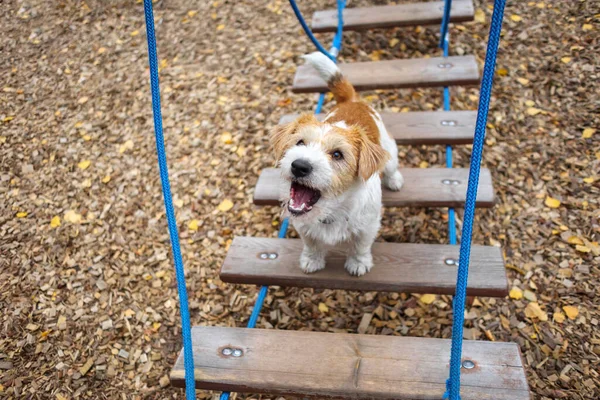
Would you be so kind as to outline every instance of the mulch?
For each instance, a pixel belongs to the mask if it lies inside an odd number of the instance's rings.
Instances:
[[[1,4],[0,77],[0,398],[102,399],[183,398],[182,390],[170,388],[166,378],[181,346],[177,295],[154,147],[142,3],[121,0],[52,1],[7,0]],[[600,292],[600,200],[599,34],[600,3],[592,1],[511,2],[507,8],[483,162],[491,170],[499,200],[496,208],[477,211],[474,243],[503,247],[512,295],[504,299],[477,298],[466,311],[465,338],[519,343],[534,399],[596,399],[600,397]],[[282,114],[313,109],[316,95],[293,95],[289,89],[300,55],[313,50],[284,0],[189,2],[174,0],[155,3],[167,150],[194,325],[245,326],[257,291],[255,287],[223,284],[217,272],[234,235],[275,236],[280,223],[278,208],[253,206],[251,199],[259,171],[275,162],[268,150],[267,134]],[[266,328],[438,337],[451,336],[451,297],[286,288],[271,288],[257,326]],[[344,62],[437,56],[438,26],[346,33],[341,58]],[[445,209],[386,209],[380,240],[396,242],[448,243]],[[439,88],[366,92],[364,97],[380,111],[437,110],[442,106]],[[492,3],[476,1],[477,21],[451,26],[452,54],[475,54],[482,66]],[[415,146],[399,149],[402,166],[444,167],[444,146]],[[476,109],[479,89],[458,87],[451,90],[453,110]],[[455,148],[455,166],[468,166],[470,145]],[[301,2],[304,13],[333,6],[329,0]],[[213,393],[199,392],[198,398],[213,398]],[[327,43],[332,35],[320,35]]]

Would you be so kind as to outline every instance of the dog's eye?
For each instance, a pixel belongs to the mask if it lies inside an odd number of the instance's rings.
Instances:
[[[343,158],[343,154],[338,150],[335,151],[331,153],[333,159],[338,160],[342,160]]]
[[[306,143],[302,140],[299,140],[296,145],[299,146],[304,146],[305,144]]]

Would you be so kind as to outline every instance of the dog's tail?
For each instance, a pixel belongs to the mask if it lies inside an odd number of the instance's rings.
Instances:
[[[339,103],[357,101],[358,97],[354,88],[350,82],[344,77],[336,64],[326,56],[320,52],[314,52],[303,56],[303,58],[315,68],[323,80],[327,82],[328,87],[333,94],[335,99]]]

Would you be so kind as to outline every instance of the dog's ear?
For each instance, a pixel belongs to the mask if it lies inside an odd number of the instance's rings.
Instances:
[[[362,132],[360,141],[361,143],[360,152],[358,162],[358,175],[365,181],[369,179],[372,175],[381,171],[390,157],[389,153],[383,149],[381,145],[374,143]]]
[[[293,121],[282,125],[275,126],[271,132],[270,139],[271,147],[275,154],[276,160],[279,161],[287,149],[297,142],[293,136],[301,125],[308,124],[316,124],[318,121],[313,114],[303,114]]]

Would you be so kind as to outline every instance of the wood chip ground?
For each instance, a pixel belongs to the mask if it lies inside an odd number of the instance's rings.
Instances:
[[[154,147],[143,9],[140,1],[56,1],[8,0],[1,3],[0,118],[0,397],[8,399],[183,399],[183,391],[169,387],[165,379],[182,345],[178,301]],[[466,338],[515,342],[520,345],[535,400],[600,398],[600,308],[600,208],[599,1],[515,1],[508,4],[489,119],[483,165],[491,170],[499,201],[497,207],[477,211],[473,242],[504,248],[512,296],[504,299],[476,298],[466,310]],[[217,273],[233,235],[275,237],[280,223],[278,208],[252,206],[252,192],[261,169],[274,165],[266,135],[282,115],[314,109],[316,95],[295,95],[289,90],[300,55],[314,50],[283,0],[189,2],[174,0],[155,2],[165,132],[171,179],[187,275],[192,320],[195,325],[245,326],[258,290],[220,282]],[[451,335],[451,297],[443,296],[271,288],[258,324],[262,328],[438,337]],[[346,33],[341,62],[439,56],[437,27],[416,27]],[[446,209],[386,209],[379,241],[447,244]],[[364,98],[383,112],[439,110],[442,106],[439,88],[366,92]],[[451,26],[452,55],[475,54],[481,68],[491,13],[490,2],[475,1],[476,21]],[[444,146],[401,146],[400,157],[403,167],[444,167]],[[477,107],[478,88],[451,88],[453,110],[471,110]],[[302,10],[309,19],[313,11],[333,7],[332,1],[302,1]],[[455,166],[467,167],[470,146],[455,149]],[[359,0],[352,7],[386,2]],[[198,392],[198,398],[214,398],[214,393]],[[328,44],[332,35],[322,34],[319,39]]]

